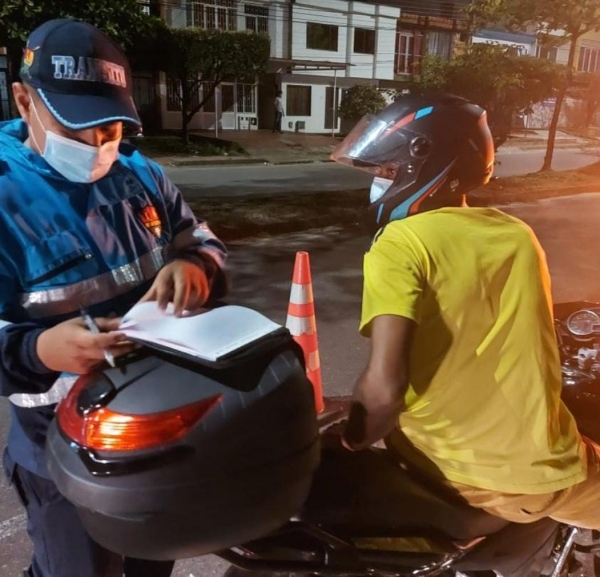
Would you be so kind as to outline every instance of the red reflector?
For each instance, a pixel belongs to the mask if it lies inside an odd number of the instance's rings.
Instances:
[[[77,409],[77,400],[81,391],[88,385],[89,377],[81,377],[57,410],[58,423],[62,431],[71,439],[83,447],[99,451],[115,452],[147,449],[175,442],[181,438],[221,400],[222,394],[195,403],[164,412],[142,415],[132,415],[115,412],[104,407],[82,416]]]

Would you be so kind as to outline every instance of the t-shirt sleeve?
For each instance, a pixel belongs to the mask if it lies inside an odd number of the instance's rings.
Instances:
[[[423,292],[426,282],[426,253],[415,236],[408,231],[396,228],[387,227],[374,243],[364,260],[364,279],[362,313],[360,331],[362,335],[368,337],[371,333],[371,323],[377,316],[388,315],[402,316],[420,324]]]

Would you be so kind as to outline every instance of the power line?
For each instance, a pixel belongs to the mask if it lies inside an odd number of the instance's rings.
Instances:
[[[171,2],[164,0],[159,4],[163,7],[169,7],[178,9],[185,15],[187,24],[191,12],[193,15],[193,5],[214,8],[215,14],[211,16],[211,20],[214,16],[216,25],[217,18],[216,11],[219,9],[223,11],[235,11],[235,19],[239,16],[250,18],[266,20],[273,22],[289,23],[289,18],[275,16],[271,14],[267,15],[262,15],[239,13],[235,10],[235,7],[222,7],[204,4],[200,2],[194,4],[183,6],[175,1]],[[363,27],[369,25],[364,22],[358,22],[355,24],[345,24],[341,23],[337,20],[332,20],[335,16],[325,16],[321,13],[315,14],[316,9],[306,8],[305,12],[301,12],[303,9],[297,7],[293,10],[300,12],[299,16],[307,17],[302,19],[292,19],[292,24],[303,24],[313,22],[307,18],[313,16],[318,17],[320,24],[326,24],[349,30]],[[409,25],[409,27],[380,27],[368,28],[379,32],[385,32],[385,31],[397,33],[406,32],[420,29],[419,25],[414,27]],[[427,31],[434,32],[461,33],[461,29],[435,27]],[[555,47],[557,51],[568,51],[569,47],[564,45]],[[521,42],[515,41],[510,44],[528,44]],[[447,20],[457,21],[457,19],[445,18]],[[493,44],[494,39],[488,39]],[[396,54],[391,53],[378,53],[381,54]],[[375,16],[367,16],[370,18],[375,18]],[[476,32],[471,36],[477,36]],[[526,34],[525,32],[515,34]],[[535,35],[530,35],[534,39]],[[440,19],[445,17],[438,16]],[[537,46],[537,40],[535,42]]]
[[[218,11],[226,12],[225,17],[235,19],[237,29],[237,17],[271,21],[290,24],[290,18],[274,16],[268,6],[249,3],[247,5],[264,7],[270,12],[266,15],[239,13],[236,6],[222,6],[200,2],[193,2],[182,5],[181,2],[164,0],[157,3],[164,8],[174,8],[181,11],[186,20],[186,24],[194,13],[194,7],[200,7],[204,12],[207,7],[212,11],[209,18],[214,19],[215,27],[219,20]],[[359,28],[368,25],[365,21],[354,24],[347,24],[339,23],[340,14],[348,15],[347,12],[320,11],[316,8],[294,6],[294,12],[297,17],[291,20],[291,24],[306,24],[314,22],[308,19],[312,16],[320,21],[316,23],[329,25],[349,30]],[[376,51],[375,55],[357,53],[353,53],[354,56],[373,57],[374,62],[357,62],[356,66],[365,66],[395,64],[398,59],[397,50],[391,52]],[[380,32],[394,32],[394,44],[398,34],[420,29],[416,27],[404,28],[398,26],[392,27],[377,26],[371,29]],[[432,7],[426,7],[421,4],[419,8],[420,13],[428,10],[438,18],[454,21],[459,19],[441,16],[439,11]],[[337,50],[332,52],[331,56],[325,56],[329,62],[344,63],[348,60],[343,56],[337,56]],[[428,30],[428,32],[454,33],[458,34],[461,30],[436,28]],[[568,53],[569,47],[564,45],[555,47],[551,50],[557,53]],[[392,56],[394,60],[378,60],[377,56]],[[504,44],[493,39],[486,39],[486,43]],[[376,15],[358,14],[367,18],[375,19]],[[528,44],[516,41],[510,44]],[[406,0],[404,4],[410,4],[410,0]],[[318,52],[329,52],[323,49]],[[386,16],[385,19],[394,19]],[[400,9],[402,14],[402,7],[398,5]]]
[[[194,6],[201,7],[205,10],[207,8],[215,12],[210,17],[218,20],[218,11],[230,12],[234,12],[236,20],[238,16],[266,20],[273,22],[289,23],[290,19],[286,16],[279,17],[272,14],[270,10],[268,15],[246,14],[242,12],[238,12],[235,7],[218,6],[209,4],[203,4],[202,2],[194,3],[183,6],[175,1],[171,2],[163,0],[158,4],[165,8],[173,8],[180,11],[186,16],[186,21],[190,14],[194,14]],[[318,19],[320,23],[334,25],[343,28],[349,29],[359,27],[361,23],[355,24],[344,24],[338,22],[339,17],[349,13],[330,11],[320,11],[315,8],[294,6],[294,13],[303,19],[292,18],[292,23],[299,24],[307,22],[306,18],[313,17]],[[457,17],[444,16],[439,11],[432,7],[427,9],[429,13],[420,15],[426,17],[433,17],[461,23],[466,23],[465,19]],[[377,18],[389,20],[398,20],[391,16],[379,16],[360,13],[358,16],[375,20]],[[372,28],[379,31],[398,31],[398,25],[392,27],[380,26]],[[362,25],[368,25],[364,21]],[[424,11],[423,7],[419,10]],[[415,14],[410,11],[409,14]]]

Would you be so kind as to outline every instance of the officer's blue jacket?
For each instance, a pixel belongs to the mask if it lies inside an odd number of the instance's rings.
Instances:
[[[175,258],[188,258],[204,268],[212,284],[212,297],[221,298],[227,288],[223,268],[226,255],[225,247],[202,221],[197,220],[177,189],[157,164],[144,157],[130,145],[122,144],[119,158],[107,176],[92,184],[71,183],[49,166],[43,158],[24,145],[27,135],[27,125],[19,120],[0,124],[0,393],[11,401],[12,421],[7,448],[13,460],[29,471],[48,478],[44,457],[46,432],[57,406],[77,377],[51,371],[40,362],[36,352],[37,337],[46,328],[78,315],[82,305],[94,316],[123,316],[149,288],[156,275],[166,262]]]

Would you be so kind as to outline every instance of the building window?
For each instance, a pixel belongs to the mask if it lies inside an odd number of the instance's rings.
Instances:
[[[558,51],[557,47],[553,47],[541,45],[536,46],[536,57],[541,59],[545,59],[553,62],[557,62],[557,55]]]
[[[167,96],[166,103],[166,107],[167,111],[172,112],[176,112],[181,111],[182,107],[181,98],[181,84],[179,80],[171,78],[167,78],[166,81]]]
[[[206,113],[215,113],[215,100],[216,88],[212,94],[210,98],[205,102],[201,110]],[[209,81],[205,82],[202,82],[202,98],[204,99],[209,92],[213,89],[213,83]]]
[[[449,60],[451,56],[452,36],[452,32],[440,31],[428,31],[427,36],[427,54],[439,57],[445,60]]]
[[[138,0],[138,3],[141,4],[141,10],[143,14],[147,15],[151,15],[151,10],[150,1],[146,0]]]
[[[423,36],[420,32],[402,31],[398,33],[397,41],[396,60],[396,74],[417,74],[419,70],[419,66],[422,53]]]
[[[307,25],[307,41],[306,45],[307,49],[311,49],[338,52],[338,27],[330,25],[310,22]]]
[[[286,116],[311,116],[311,103],[312,93],[311,86],[297,85],[287,85],[286,112]]]
[[[246,29],[256,33],[263,33],[268,34],[269,28],[269,11],[268,7],[258,6],[249,4],[245,4],[246,25]]]
[[[154,79],[150,76],[134,75],[132,79],[133,98],[137,108],[140,109],[146,109],[152,107],[154,104],[155,99],[154,86]],[[2,97],[0,93],[0,99]]]
[[[578,71],[592,73],[600,70],[600,54],[598,49],[594,49],[586,47],[581,47],[579,52]]]
[[[256,91],[254,85],[250,84],[237,84],[237,109],[238,113],[252,114],[256,114],[257,110],[256,103]]]
[[[168,77],[166,79],[166,86],[167,94],[166,105],[167,111],[173,112],[182,110],[182,95],[181,80]],[[188,108],[190,109],[198,105],[200,96],[198,88],[191,96]],[[191,86],[191,91],[198,87]]]
[[[187,7],[187,25],[191,27],[197,27],[205,29],[217,29],[231,31],[237,30],[237,19],[236,4],[235,0],[203,0],[201,1],[189,1]]]
[[[354,31],[354,53],[371,55],[375,54],[375,39],[376,37],[375,30],[370,29],[356,28]]]

